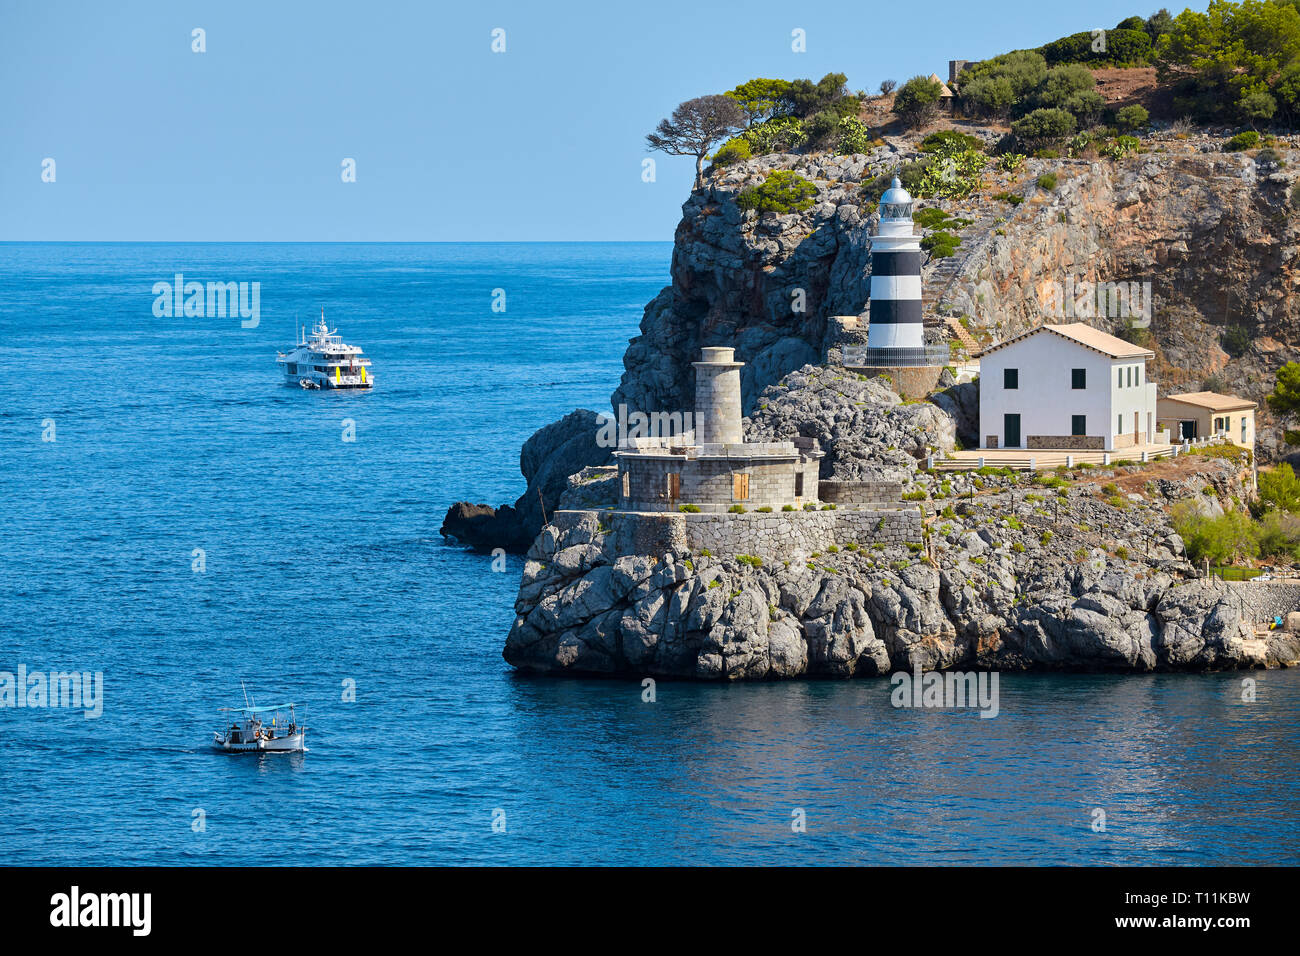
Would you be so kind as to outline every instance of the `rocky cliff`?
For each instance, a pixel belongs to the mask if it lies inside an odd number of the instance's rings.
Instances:
[[[1081,304],[1063,315],[1050,289],[1083,289],[1084,282],[1150,282],[1150,326],[1161,393],[1212,386],[1260,401],[1260,451],[1264,461],[1287,454],[1278,424],[1262,402],[1281,363],[1300,358],[1300,307],[1292,295],[1300,279],[1295,185],[1300,149],[1282,148],[1285,165],[1257,161],[1251,153],[1224,153],[1220,137],[1166,133],[1144,139],[1143,151],[1121,159],[1029,159],[1013,172],[989,166],[983,188],[965,200],[928,203],[966,221],[957,255],[925,264],[926,307],[960,315],[983,342],[999,340],[1045,321],[1082,319],[1112,332],[1123,328],[1125,316],[1088,315]],[[686,201],[675,238],[671,284],[647,306],[639,335],[624,354],[625,371],[612,403],[649,411],[687,410],[691,401],[691,363],[703,344],[734,343],[743,371],[745,410],[750,411],[760,390],[808,362],[821,362],[843,337],[834,316],[862,314],[867,304],[872,220],[860,186],[918,154],[906,140],[895,140],[869,154],[843,157],[779,155],[761,157],[717,172]],[[736,195],[778,169],[793,169],[817,185],[816,202],[804,213],[760,215],[738,208]],[[1233,358],[1223,347],[1225,332],[1234,327],[1246,332],[1245,352]],[[1054,190],[1037,185],[1044,172],[1057,175]],[[1018,205],[999,196],[1021,196]]]
[[[1287,455],[1280,428],[1264,403],[1278,366],[1300,357],[1300,306],[1293,294],[1300,279],[1294,164],[1300,152],[1285,148],[1286,166],[1259,163],[1248,153],[1222,153],[1220,140],[1203,136],[1183,139],[1167,133],[1147,140],[1144,152],[1119,160],[1029,160],[1021,176],[1008,177],[1008,188],[1028,197],[1018,206],[1005,205],[993,233],[974,236],[942,305],[970,316],[973,327],[1001,339],[1060,315],[1050,301],[1052,284],[1091,282],[1148,282],[1154,298],[1149,317],[1161,394],[1210,387],[1260,401],[1259,452],[1264,461]],[[1232,357],[1224,347],[1225,332],[1234,327],[1245,332],[1244,353]],[[1123,328],[1123,317],[1073,315],[1112,332]],[[1033,180],[1049,170],[1059,177],[1055,190],[1038,189]],[[963,206],[949,205],[959,215]]]
[[[632,340],[624,356],[625,373],[611,403],[645,411],[688,410],[693,402],[692,366],[702,346],[723,344],[735,346],[737,359],[746,363],[742,376],[743,403],[748,411],[757,393],[794,369],[823,360],[832,315],[858,315],[867,303],[870,271],[869,221],[861,210],[859,184],[885,171],[893,153],[882,147],[869,156],[815,157],[772,155],[716,173],[683,204],[683,218],[677,229],[671,270],[672,282],[646,308],[638,337]],[[818,191],[813,207],[802,213],[760,215],[740,209],[735,200],[742,187],[760,184],[769,172],[791,168],[816,184]]]
[[[1269,585],[1228,585],[1190,580],[1179,542],[1156,502],[1106,504],[1084,487],[1044,506],[1030,494],[998,489],[958,501],[952,515],[938,520],[922,547],[861,548],[848,540],[828,551],[785,560],[683,553],[629,554],[592,511],[577,524],[545,530],[530,550],[504,655],[516,667],[543,672],[720,679],[877,675],[901,669],[984,668],[1142,671],[1276,666],[1300,659],[1300,639],[1290,631],[1255,631],[1257,590]]]
[[[907,495],[926,511],[925,531],[914,541],[844,539],[812,553],[765,552],[758,538],[745,554],[718,554],[640,541],[601,516],[617,494],[613,481],[591,470],[571,480],[564,506],[584,509],[543,530],[528,554],[504,657],[518,668],[546,672],[721,679],[872,675],[916,667],[943,668],[1171,670],[1282,665],[1300,659],[1300,641],[1293,632],[1256,630],[1255,623],[1300,602],[1300,588],[1273,595],[1269,585],[1230,585],[1197,581],[1167,512],[1180,501],[1211,514],[1239,506],[1247,494],[1238,465],[1214,457],[1035,476],[925,473],[916,469],[915,451],[950,439],[955,424],[934,404],[903,404],[880,380],[864,381],[843,369],[806,367],[759,394],[745,437],[818,437],[835,449],[831,467],[838,478],[885,474],[907,481]]]
[[[600,446],[595,439],[600,421],[595,411],[579,409],[538,430],[521,446],[520,470],[527,484],[526,489],[513,505],[505,504],[495,507],[483,503],[457,502],[448,509],[440,530],[443,536],[477,550],[488,551],[498,547],[519,554],[527,549],[543,525],[544,517],[556,509],[567,486],[569,476],[589,466],[603,465],[611,460],[612,448]]]

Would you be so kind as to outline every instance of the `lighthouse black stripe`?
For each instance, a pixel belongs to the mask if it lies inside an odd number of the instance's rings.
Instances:
[[[873,324],[923,324],[921,300],[917,299],[894,300],[888,299],[874,299],[870,301],[869,321]]]
[[[872,273],[876,275],[888,276],[903,275],[921,275],[921,265],[920,252],[915,251],[889,252],[882,252],[872,253]]]

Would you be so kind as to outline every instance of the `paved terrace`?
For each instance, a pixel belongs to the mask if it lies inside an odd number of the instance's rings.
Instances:
[[[984,466],[1001,468],[1008,467],[1017,470],[1050,470],[1061,466],[1074,467],[1082,463],[1109,465],[1125,460],[1137,462],[1189,453],[1205,445],[1207,441],[1178,444],[1145,444],[1117,449],[1113,451],[1030,449],[1023,448],[955,451],[945,458],[934,458],[926,464],[939,471],[970,471]]]

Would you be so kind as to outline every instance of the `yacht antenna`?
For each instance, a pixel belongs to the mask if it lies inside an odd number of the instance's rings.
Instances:
[[[247,692],[244,681],[241,678],[241,689],[243,692],[246,708],[249,707],[249,700]]]

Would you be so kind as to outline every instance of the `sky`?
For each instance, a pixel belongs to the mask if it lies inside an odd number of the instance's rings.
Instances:
[[[929,0],[925,4],[670,0],[639,3],[334,0],[0,0],[0,240],[189,241],[670,241],[693,177],[693,159],[646,153],[643,137],[683,99],[727,90],[753,76],[816,79],[831,71],[847,73],[850,90],[877,91],[880,81],[936,72],[946,79],[948,59],[979,59],[1155,11],[1126,0],[1098,0],[1086,6],[1018,0],[993,4]],[[644,182],[642,160],[655,157],[655,181]],[[806,51],[792,50],[794,30],[804,31]],[[203,29],[205,52],[194,52],[193,30]],[[504,52],[493,52],[493,30],[504,31]],[[355,182],[342,181],[347,159],[355,161]]]

